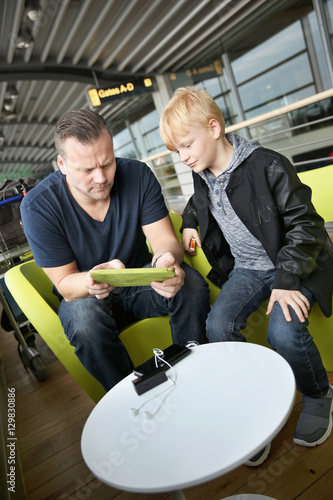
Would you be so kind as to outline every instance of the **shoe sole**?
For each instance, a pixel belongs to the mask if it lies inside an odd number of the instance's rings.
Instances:
[[[333,402],[333,397],[332,399],[330,413],[329,421],[329,425],[326,432],[325,433],[318,441],[311,443],[310,443],[306,441],[295,438],[292,439],[295,444],[307,447],[314,447],[314,446],[322,444],[330,435],[332,430],[332,422]],[[332,390],[333,390],[333,386],[330,386]]]
[[[264,453],[263,454],[256,462],[247,461],[243,464],[250,467],[255,467],[261,465],[267,458],[270,452],[271,448],[271,443],[268,444],[266,448]]]

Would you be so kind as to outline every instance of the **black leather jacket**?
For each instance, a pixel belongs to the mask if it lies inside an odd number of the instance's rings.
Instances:
[[[316,212],[311,202],[311,189],[300,181],[294,168],[287,158],[273,151],[261,147],[257,149],[232,172],[226,190],[230,202],[237,215],[247,228],[262,244],[276,269],[273,288],[294,290],[298,290],[301,283],[312,292],[325,316],[329,317],[332,313],[333,271],[333,245],[325,229],[323,220]],[[209,209],[208,202],[208,187],[202,178],[193,172],[194,192],[184,211],[182,228],[195,228],[199,226],[203,250],[212,268],[208,278],[221,288],[235,264],[229,246]]]

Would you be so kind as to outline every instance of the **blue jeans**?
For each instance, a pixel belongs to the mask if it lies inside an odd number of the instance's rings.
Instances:
[[[230,273],[229,278],[222,288],[207,318],[206,333],[210,342],[229,341],[246,341],[245,337],[241,332],[246,326],[248,317],[259,308],[270,295],[274,277],[274,271],[256,271],[244,269],[235,269]],[[329,388],[327,373],[324,367],[318,350],[308,329],[309,321],[300,322],[293,309],[289,307],[292,319],[291,323],[286,321],[279,303],[276,302],[270,315],[267,340],[272,347],[288,361],[294,373],[298,390],[302,393],[312,397],[319,397],[325,395]],[[308,299],[312,308],[315,301],[310,291],[302,286],[301,291]],[[257,316],[265,315],[265,308],[260,308]]]
[[[122,329],[134,322],[145,318],[169,315],[172,338],[174,343],[182,344],[190,340],[194,340],[200,343],[208,342],[205,336],[205,322],[210,309],[209,300],[209,289],[207,284],[200,274],[183,262],[182,267],[186,273],[184,285],[172,299],[165,298],[155,292],[150,286],[140,287],[117,287],[106,299],[86,298],[68,302],[62,300],[59,307],[58,313],[66,335],[70,342],[75,348],[75,353],[87,370],[108,390],[131,372],[133,366],[125,348],[118,337]]]

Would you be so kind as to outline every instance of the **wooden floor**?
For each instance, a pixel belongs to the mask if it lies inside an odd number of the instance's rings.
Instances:
[[[0,350],[5,369],[7,386],[16,388],[16,424],[18,445],[26,490],[27,500],[59,500],[65,499],[116,500],[171,499],[171,493],[155,494],[136,494],[119,491],[102,484],[90,472],[83,461],[80,450],[80,439],[83,426],[94,404],[53,356],[40,338],[37,339],[38,350],[42,354],[47,370],[47,379],[43,382],[39,382],[28,372],[24,370],[17,352],[17,343],[12,334],[0,330]],[[300,396],[298,393],[293,411],[285,427],[274,440],[269,458],[260,467],[254,468],[242,466],[230,473],[200,486],[184,490],[187,500],[218,500],[236,494],[255,493],[272,497],[278,500],[328,500],[333,499],[333,434],[323,445],[311,449],[294,445],[292,439],[294,430],[300,410]],[[332,384],[333,373],[328,373]]]

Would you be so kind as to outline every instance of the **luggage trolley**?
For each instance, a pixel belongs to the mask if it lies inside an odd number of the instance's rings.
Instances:
[[[18,352],[21,360],[25,368],[30,370],[39,381],[45,380],[46,376],[46,371],[45,366],[39,352],[37,351],[35,343],[35,331],[32,326],[23,313],[19,308],[6,286],[3,278],[8,269],[26,260],[33,258],[30,248],[25,236],[22,224],[21,219],[15,219],[5,223],[0,228],[0,301],[3,307],[1,322],[2,327],[7,331],[14,330],[14,335],[18,343]],[[0,201],[0,211],[7,205],[21,202],[22,198],[27,193],[27,186],[23,183],[13,189],[16,196]]]

